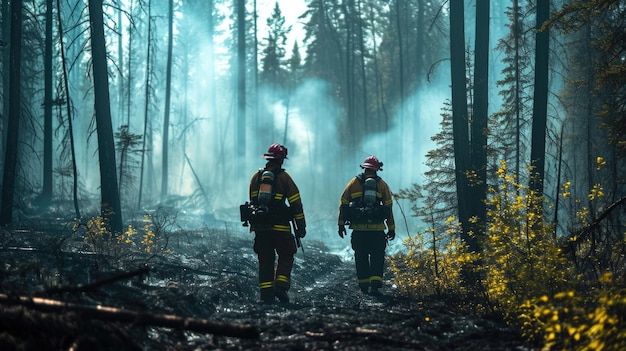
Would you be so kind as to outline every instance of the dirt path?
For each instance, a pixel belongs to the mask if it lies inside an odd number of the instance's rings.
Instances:
[[[342,262],[328,274],[318,278],[310,288],[302,287],[291,292],[292,302],[288,304],[264,305],[256,304],[234,313],[223,313],[221,318],[258,326],[261,333],[260,341],[215,339],[216,347],[227,350],[260,349],[267,350],[470,350],[525,350],[524,344],[515,331],[508,328],[498,320],[474,319],[458,313],[441,301],[410,301],[397,296],[386,286],[383,290],[383,296],[376,297],[363,294],[358,290],[355,282],[353,262]]]

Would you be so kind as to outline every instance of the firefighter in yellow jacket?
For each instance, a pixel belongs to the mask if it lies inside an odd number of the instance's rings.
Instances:
[[[290,288],[290,280],[295,254],[297,250],[295,239],[291,231],[291,223],[295,225],[295,234],[301,238],[306,234],[306,224],[300,194],[298,188],[290,175],[281,168],[284,160],[287,159],[287,148],[274,142],[263,156],[267,161],[265,167],[254,173],[251,179],[249,189],[250,202],[255,209],[255,214],[250,222],[251,226],[250,230],[255,232],[254,249],[258,257],[259,284],[261,301],[265,303],[273,303],[277,297],[280,302],[290,302],[287,292]],[[276,263],[276,254],[278,258]]]
[[[368,156],[360,166],[364,171],[351,180],[347,185],[341,197],[338,220],[338,234],[342,239],[346,233],[345,225],[349,225],[352,230],[351,242],[354,253],[359,288],[364,293],[375,295],[380,295],[379,290],[382,286],[382,282],[387,241],[395,238],[395,224],[392,209],[392,195],[387,183],[377,175],[377,171],[382,171],[383,164],[374,156]]]

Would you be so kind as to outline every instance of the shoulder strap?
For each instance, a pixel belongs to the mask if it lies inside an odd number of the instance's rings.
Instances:
[[[262,175],[262,174],[264,170],[263,168],[259,168],[257,172],[257,177],[256,181],[257,187],[260,186]]]
[[[359,173],[355,178],[358,180],[362,187],[363,187],[364,183],[366,179],[365,174],[363,173]],[[371,178],[375,178],[378,185],[378,181],[382,178],[381,177],[377,175]]]
[[[257,185],[259,185],[260,187],[263,172],[268,171],[274,173],[274,181],[276,180],[276,176],[286,170],[282,169],[283,168],[272,170],[267,170],[264,168],[259,168],[258,172],[257,173]]]
[[[362,187],[363,187],[365,179],[365,177],[364,173],[361,173],[359,174],[355,177],[359,182]]]

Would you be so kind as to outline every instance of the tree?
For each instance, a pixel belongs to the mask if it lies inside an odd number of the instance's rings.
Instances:
[[[121,233],[123,229],[122,217],[118,184],[116,172],[115,147],[112,128],[109,93],[104,26],[103,19],[103,7],[102,0],[89,0],[89,12],[94,80],[94,97],[100,171],[101,195],[101,215],[106,219],[111,231],[115,233]]]
[[[498,42],[498,49],[502,51],[504,56],[502,61],[505,65],[501,72],[502,78],[497,82],[503,102],[499,110],[494,115],[493,121],[490,127],[493,146],[492,150],[497,153],[496,157],[501,160],[505,160],[513,169],[514,174],[521,176],[522,159],[526,159],[528,143],[525,137],[528,133],[526,131],[530,122],[532,97],[529,92],[530,79],[530,59],[528,46],[530,29],[526,28],[523,16],[524,11],[518,0],[514,0],[512,6],[506,12],[509,22],[509,33]]]
[[[487,184],[487,138],[489,82],[489,42],[490,0],[478,0],[476,4],[476,26],[475,45],[473,110],[471,124],[471,154],[472,170],[476,177],[472,182],[471,199],[472,216],[478,220],[473,229],[474,233],[481,236],[485,234]]]
[[[545,152],[548,96],[548,73],[549,51],[549,33],[547,29],[542,29],[543,24],[549,17],[550,1],[537,1],[536,28],[538,31],[536,35],[535,56],[535,69],[533,109],[531,153],[530,158],[532,170],[531,179],[531,189],[536,192],[539,197],[543,194],[543,186],[545,163]]]
[[[586,198],[587,201],[563,201],[565,206],[570,206],[560,216],[584,210],[592,220],[602,208],[618,200],[623,194],[624,157],[626,141],[625,97],[624,93],[626,65],[621,57],[626,47],[623,37],[626,15],[619,1],[582,1],[575,4],[567,4],[558,9],[548,21],[543,23],[543,28],[555,29],[566,36],[568,50],[567,71],[564,88],[560,93],[567,111],[565,126],[564,166],[567,180],[575,180],[569,190],[574,198]],[[596,245],[604,234],[619,238],[622,234],[619,229],[624,219],[612,215],[612,224],[590,229],[591,247],[595,249],[605,245]],[[579,216],[569,215],[569,227],[579,225]],[[592,196],[599,188],[605,196]]]
[[[66,113],[68,125],[68,136],[70,144],[71,161],[71,165],[73,177],[73,199],[75,214],[75,218],[80,218],[80,211],[78,201],[78,176],[76,160],[75,143],[71,109],[70,96],[69,90],[67,68],[67,62],[65,58],[65,47],[63,37],[63,35],[59,35],[59,49],[61,57],[62,73],[62,85],[65,98],[65,105],[67,113]],[[61,11],[60,0],[56,1],[58,11],[57,13],[58,33],[64,33],[63,29]]]
[[[3,102],[0,111],[2,123],[0,121],[0,137],[2,140],[6,140],[6,121],[8,120],[9,112],[9,106],[8,99],[3,98]],[[7,66],[10,61],[10,50],[6,49],[7,44],[4,40],[0,40],[0,59],[3,67]],[[2,91],[3,97],[10,91],[9,86],[9,75],[2,69]],[[3,19],[11,18],[10,17],[9,1],[2,1],[0,4],[0,14]],[[2,20],[0,29],[3,35],[3,38],[7,38],[10,34],[10,26],[11,20]],[[5,150],[5,144],[0,141],[0,155],[3,155]]]
[[[169,6],[168,19],[168,40],[166,72],[165,103],[164,113],[162,149],[162,172],[161,197],[164,197],[168,195],[168,168],[169,136],[170,114],[171,91],[172,87],[172,65],[173,43],[173,0],[168,1]]]
[[[151,10],[152,8],[149,2],[148,6],[147,37],[145,69],[144,94],[143,119],[143,133],[141,153],[138,200],[137,204],[137,208],[141,208],[144,189],[144,174],[147,149],[152,142],[152,137],[151,129],[149,126],[149,113],[152,70],[152,35],[152,23]]]
[[[245,157],[246,143],[246,70],[246,17],[245,0],[237,0],[237,47],[237,85],[236,134],[234,148],[238,157]]]
[[[300,82],[302,73],[302,61],[299,46],[297,41],[295,41],[291,52],[291,56],[289,60],[290,82],[291,90]]]
[[[265,39],[266,45],[263,51],[261,81],[266,84],[276,87],[287,87],[284,64],[286,52],[285,45],[287,37],[287,33],[292,29],[289,27],[285,28],[285,19],[277,2],[276,1],[272,14],[267,20],[268,34]]]
[[[464,3],[460,0],[451,0],[450,5],[450,50],[452,89],[452,121],[455,167],[459,219],[462,227],[461,239],[466,243],[469,251],[478,252],[478,244],[475,237],[471,235],[470,219],[471,213],[470,191],[469,186],[470,181],[467,176],[471,168],[471,162],[469,150],[468,110],[467,103],[465,61]]]
[[[13,0],[10,7],[11,29],[10,64],[11,69],[9,76],[9,111],[3,175],[2,192],[2,202],[0,205],[0,225],[8,225],[12,223],[12,217],[17,163],[19,132],[19,123],[21,116],[21,61],[22,39],[22,0]]]
[[[53,0],[46,0],[46,9],[45,24],[46,30],[44,64],[44,74],[45,76],[44,91],[44,151],[43,184],[41,196],[41,200],[43,204],[48,204],[52,197],[52,190],[53,186],[52,181],[52,116],[53,97],[52,96],[52,78],[53,74],[52,69],[52,48],[53,34],[52,30],[53,26]]]

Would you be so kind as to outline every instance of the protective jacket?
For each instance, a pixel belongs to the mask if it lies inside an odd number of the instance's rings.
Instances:
[[[297,228],[302,229],[306,229],[306,223],[301,200],[299,190],[295,183],[289,174],[280,168],[270,168],[266,167],[253,175],[250,181],[249,194],[251,203],[255,204],[259,193],[260,183],[260,178],[263,171],[268,170],[273,171],[275,175],[273,188],[274,190],[273,198],[269,207],[269,217],[266,223],[251,224],[250,231],[264,231],[271,230],[281,232],[291,232],[289,220],[294,219]],[[288,202],[289,206],[284,202]]]
[[[395,230],[395,223],[392,208],[392,199],[391,192],[388,185],[382,178],[375,176],[377,179],[376,202],[381,201],[386,210],[386,224],[384,218],[373,222],[365,223],[350,223],[350,228],[356,231],[381,231],[386,229],[391,230]],[[358,203],[363,196],[363,187],[358,177],[365,177],[364,173],[350,180],[345,188],[341,197],[339,210],[338,225],[346,225],[346,208],[351,202]]]

